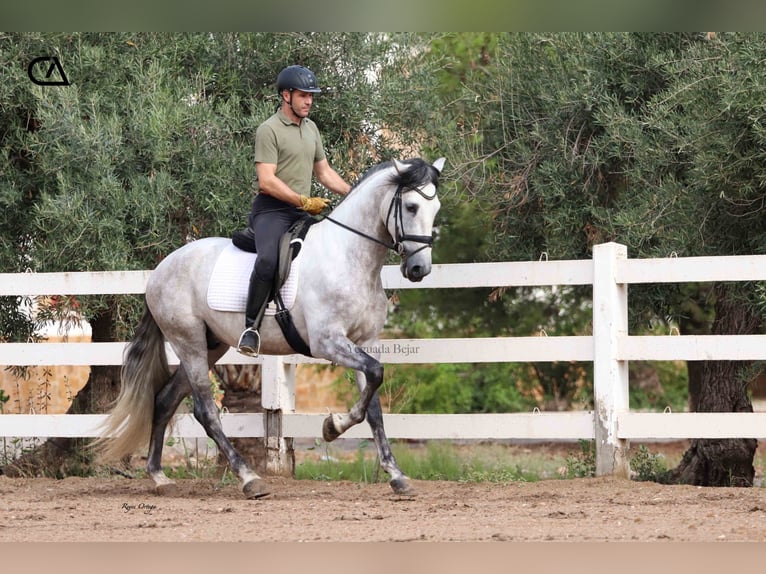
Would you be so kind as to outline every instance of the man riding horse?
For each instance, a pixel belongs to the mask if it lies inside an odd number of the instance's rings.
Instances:
[[[351,187],[329,164],[326,158],[320,133],[315,123],[308,118],[313,102],[314,95],[321,92],[315,75],[305,67],[295,65],[282,69],[277,79],[277,89],[280,100],[280,109],[257,128],[255,139],[256,193],[249,218],[249,225],[253,232],[258,254],[250,280],[245,315],[245,329],[239,339],[238,352],[250,356],[257,356],[260,348],[259,328],[270,296],[277,267],[278,250],[280,238],[296,221],[319,213],[328,203],[328,199],[310,196],[312,173],[323,186],[336,193],[346,195]]]

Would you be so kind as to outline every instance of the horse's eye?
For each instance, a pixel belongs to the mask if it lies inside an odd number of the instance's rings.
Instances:
[[[416,204],[412,203],[406,205],[406,209],[409,213],[413,215],[417,214],[419,206]]]

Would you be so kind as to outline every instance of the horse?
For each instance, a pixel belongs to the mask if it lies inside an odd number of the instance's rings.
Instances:
[[[417,283],[430,273],[434,221],[441,204],[436,194],[445,158],[430,163],[420,158],[387,161],[369,168],[328,216],[310,226],[303,242],[296,297],[291,312],[294,324],[313,356],[353,370],[360,395],[348,413],[331,413],[323,422],[323,439],[329,442],[366,419],[370,425],[382,468],[389,476],[389,484],[395,494],[414,495],[412,480],[400,470],[386,437],[378,391],[385,370],[379,359],[379,335],[385,323],[388,307],[380,272],[390,249],[401,257],[400,271],[406,279]],[[213,311],[205,297],[220,253],[231,245],[231,238],[209,237],[187,243],[164,258],[151,273],[146,286],[144,313],[126,349],[121,368],[121,390],[93,446],[102,462],[124,459],[149,442],[146,469],[159,495],[174,492],[176,484],[162,471],[161,458],[166,428],[184,397],[193,396],[193,415],[226,458],[247,499],[257,499],[269,494],[267,483],[249,467],[224,434],[211,390],[209,370],[231,346],[236,348],[245,320],[243,311]],[[273,316],[266,315],[261,325],[261,355],[284,355],[294,353]],[[176,354],[180,365],[173,371],[169,368],[165,348],[165,340]]]

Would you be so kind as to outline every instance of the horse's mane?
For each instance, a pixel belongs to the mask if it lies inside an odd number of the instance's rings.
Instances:
[[[403,173],[395,172],[391,177],[390,183],[403,186],[405,188],[410,188],[418,187],[424,184],[433,183],[438,189],[438,182],[439,172],[431,165],[421,158],[412,158],[401,162],[411,167]],[[393,161],[385,161],[370,168],[361,176],[353,186],[351,191],[353,191],[369,178],[378,173],[392,167]]]

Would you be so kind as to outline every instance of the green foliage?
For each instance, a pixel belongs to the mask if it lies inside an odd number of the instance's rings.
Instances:
[[[0,342],[24,342],[35,339],[35,331],[38,326],[29,315],[28,310],[32,304],[31,299],[26,297],[2,296],[0,299]]]
[[[473,201],[490,225],[486,257],[501,260],[572,259],[588,259],[593,245],[613,240],[627,245],[631,258],[766,253],[766,157],[763,153],[766,115],[763,104],[766,81],[761,71],[766,52],[766,39],[762,34],[646,33],[516,33],[449,35],[432,43],[429,55],[434,66],[448,75],[438,93],[445,117],[435,125],[442,148],[451,161],[452,178],[461,201]],[[631,287],[630,322],[632,332],[643,332],[647,325],[677,325],[682,334],[709,334],[714,318],[715,299],[709,285],[643,285]],[[638,388],[635,401],[643,408],[662,401],[681,406],[677,372],[669,385],[672,396],[650,396]],[[748,295],[753,315],[763,318],[764,289],[750,286]],[[481,66],[471,65],[481,53]],[[579,323],[581,333],[588,323]]]
[[[394,411],[408,413],[459,413],[482,412],[509,412],[528,411],[537,406],[535,399],[529,395],[525,396],[517,383],[525,367],[503,364],[480,365],[462,364],[438,364],[440,365],[417,366],[389,368],[392,373],[387,377],[382,393],[388,397],[400,397],[399,401],[390,406]]]
[[[229,467],[220,465],[217,458],[217,449],[214,441],[209,438],[204,441],[204,447],[200,448],[200,441],[196,440],[190,445],[186,439],[182,438],[178,439],[170,435],[165,442],[165,447],[173,447],[180,444],[183,450],[183,455],[179,463],[165,466],[163,470],[170,479],[208,479],[213,478],[218,479],[220,485],[238,484],[238,480]],[[143,477],[145,473],[143,469],[138,469],[138,475]]]
[[[366,439],[359,442],[352,458],[339,459],[334,456],[334,452],[327,443],[315,438],[315,445],[307,450],[312,451],[322,447],[322,453],[318,461],[314,460],[307,460],[297,465],[295,471],[296,479],[325,480],[349,480],[357,482],[372,483],[381,482],[385,480],[381,475],[379,460],[367,456],[369,452],[369,443]]]
[[[385,395],[402,398],[395,408],[407,412],[419,412],[421,408],[431,412],[501,412],[528,411],[535,407],[545,408],[550,400],[558,409],[574,403],[589,405],[592,401],[592,363],[547,362],[526,364],[484,364],[400,365],[387,367],[384,385]],[[574,292],[518,289],[490,300],[489,290],[470,289],[443,295],[437,291],[428,300],[422,296],[401,296],[396,312],[390,319],[390,328],[397,328],[397,336],[421,338],[446,337],[483,337],[587,334],[590,317],[590,307],[577,306],[573,297]]]
[[[641,481],[658,481],[658,478],[667,472],[667,465],[664,456],[658,453],[651,453],[645,445],[640,445],[636,453],[630,458],[630,467],[634,476],[634,480]]]
[[[539,480],[546,470],[537,468],[524,469],[521,463],[485,455],[480,448],[470,455],[461,452],[449,442],[429,441],[421,448],[413,448],[403,444],[393,444],[392,449],[403,472],[414,480],[444,480],[474,482],[511,482]],[[371,483],[387,482],[388,476],[380,471],[379,460],[365,455],[369,450],[367,441],[361,441],[352,457],[336,458],[325,443],[325,452],[320,460],[306,460],[296,466],[296,478],[314,480],[347,480],[356,482]]]
[[[430,43],[431,52],[438,55],[439,61],[437,72],[441,91],[448,94],[459,88],[467,79],[469,75],[486,73],[486,67],[490,62],[497,43],[497,35],[489,33],[463,32],[459,33],[454,32],[436,36]]]
[[[763,100],[766,83],[759,68],[766,51],[766,40],[761,34],[575,34],[506,34],[493,36],[491,56],[480,76],[465,75],[463,83],[443,97],[450,105],[443,141],[448,144],[465,196],[479,198],[491,217],[495,234],[492,255],[505,259],[533,259],[543,252],[556,259],[588,258],[592,244],[614,240],[627,245],[632,257],[761,253],[766,251],[764,207]],[[668,295],[656,289],[649,299],[656,304]],[[448,138],[446,132],[457,129],[459,138]]]
[[[668,470],[664,455],[658,453],[654,454],[649,452],[648,448],[644,445],[639,445],[637,451],[630,459],[630,466],[634,480],[640,481],[656,481]],[[566,478],[587,478],[595,476],[596,467],[595,454],[595,441],[578,440],[580,451],[568,454],[565,462]]]
[[[659,361],[650,363],[633,360],[630,364],[630,375],[629,402],[631,410],[662,411],[669,409],[674,412],[684,412],[688,406],[688,374],[685,364],[681,362],[675,362]]]
[[[389,110],[408,110],[414,101],[402,87],[401,70],[410,54],[406,37],[353,33],[280,34],[202,33],[6,33],[0,34],[0,65],[5,72],[0,92],[0,263],[4,271],[84,271],[151,269],[168,253],[194,238],[229,234],[245,225],[252,198],[253,167],[252,144],[256,127],[277,107],[275,77],[284,66],[298,62],[315,70],[323,87],[311,116],[320,126],[331,163],[351,181],[373,163],[390,156],[394,143],[408,145],[416,139],[420,126],[409,123],[397,125]],[[120,297],[84,297],[81,301],[84,318],[112,321],[110,337],[121,337],[137,323],[135,299]],[[72,85],[54,88],[34,85],[26,75],[27,63],[40,54],[57,54]],[[4,317],[2,331],[12,330],[16,339],[24,327]],[[378,84],[369,81],[374,72]]]
[[[587,334],[591,318],[590,304],[581,304],[582,288],[556,288],[404,290],[396,294],[396,305],[386,327],[398,337],[428,338],[443,337],[483,337]],[[465,364],[388,367],[384,395],[399,398],[391,408],[405,412],[509,412],[528,411],[535,407],[546,408],[546,403],[553,402],[558,409],[575,402],[588,405],[592,399],[588,380],[592,378],[592,365],[573,363],[537,363],[531,364]],[[456,263],[486,261],[491,238],[489,224],[477,202],[458,201],[454,195],[445,199],[446,214],[439,220],[439,236],[432,252],[436,263]]]
[[[566,458],[565,464],[566,474],[566,478],[585,478],[594,477],[596,472],[595,449],[595,441],[579,440],[578,443],[580,451],[575,453],[569,453]]]
[[[396,383],[403,386],[407,389],[409,400],[404,404],[400,406],[403,412],[417,413],[438,412],[449,413],[470,412],[470,407],[472,400],[472,386],[464,383],[460,367],[456,365],[439,365],[431,368],[422,368],[410,373],[406,371],[399,371]]]

